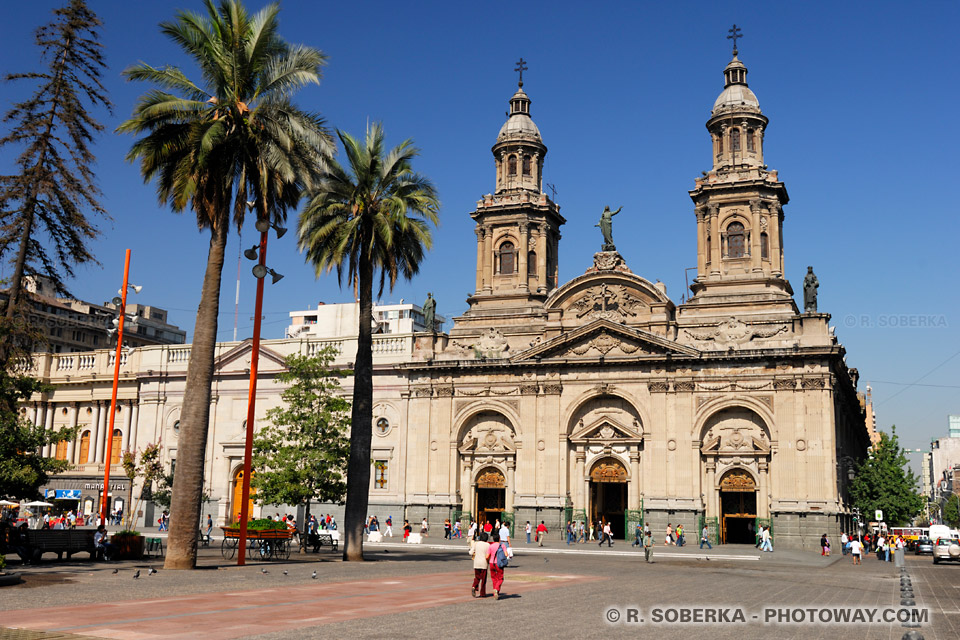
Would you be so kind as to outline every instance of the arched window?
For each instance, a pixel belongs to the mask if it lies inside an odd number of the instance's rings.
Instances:
[[[743,224],[739,222],[733,222],[727,228],[726,238],[727,242],[727,256],[730,258],[742,258],[745,254],[745,234]]]
[[[80,441],[80,448],[78,464],[83,464],[87,463],[89,455],[90,440],[91,432],[88,430],[83,432]]]
[[[122,440],[122,431],[116,428],[113,433],[113,439],[111,447],[111,455],[110,464],[115,465],[120,464]]]
[[[522,172],[524,176],[531,176],[531,160],[530,156],[524,155],[522,162]]]
[[[67,460],[67,454],[68,442],[64,440],[57,442],[55,458],[58,460]]]
[[[517,160],[516,156],[512,155],[508,157],[507,166],[507,171],[508,175],[515,176],[517,173]]]
[[[512,275],[515,270],[515,256],[514,245],[508,241],[501,244],[499,251],[499,271],[500,275]]]
[[[533,251],[529,251],[527,261],[527,275],[536,277],[538,268],[537,263],[537,254]]]
[[[741,147],[740,136],[740,132],[738,128],[734,128],[731,133],[731,145],[732,151],[740,151]]]
[[[748,129],[746,135],[746,144],[748,152],[755,152],[755,147],[754,136],[755,132],[753,129]]]
[[[717,137],[718,141],[718,154],[723,154],[724,152],[724,139],[722,133]]]
[[[761,254],[761,259],[769,259],[768,239],[768,235],[765,231],[760,234]]]

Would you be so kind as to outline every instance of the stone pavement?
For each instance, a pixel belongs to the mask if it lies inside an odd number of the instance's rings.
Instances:
[[[325,552],[287,563],[251,564],[241,569],[221,563],[218,555],[205,550],[200,571],[166,572],[132,580],[135,563],[95,564],[81,561],[26,567],[27,583],[0,591],[0,625],[104,638],[249,637],[276,639],[334,637],[439,637],[466,633],[574,637],[601,634],[608,637],[690,638],[708,632],[712,639],[741,639],[745,636],[785,638],[900,638],[906,630],[897,623],[850,626],[733,624],[610,626],[604,619],[611,607],[623,612],[633,606],[648,616],[654,606],[742,607],[749,612],[785,606],[874,607],[899,606],[899,574],[892,565],[867,558],[861,567],[853,567],[848,558],[799,552],[778,552],[747,560],[688,556],[658,547],[653,565],[642,562],[642,553],[603,548],[614,553],[565,553],[563,548],[523,550],[522,545],[507,572],[503,600],[470,598],[471,566],[462,543],[403,547],[372,545],[368,548],[369,563],[343,563],[337,555]],[[927,640],[957,637],[960,596],[960,565],[932,565],[929,557],[906,558],[920,605],[932,607],[932,621],[920,629]],[[719,555],[749,556],[751,548],[716,547]]]

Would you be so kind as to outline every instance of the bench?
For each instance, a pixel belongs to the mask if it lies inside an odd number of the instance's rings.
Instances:
[[[160,558],[164,557],[163,538],[153,538],[149,537],[145,539],[145,557],[155,557]]]
[[[327,545],[331,547],[333,551],[338,551],[339,533],[335,531],[321,530],[319,532],[308,535],[308,542],[307,546],[312,548],[314,552],[318,553],[320,549],[323,545]]]
[[[97,554],[93,540],[94,531],[90,530],[26,530],[26,543],[32,562],[38,562],[44,553],[57,553],[59,561],[66,553],[68,560],[76,552],[86,552],[90,554],[90,558],[94,559]]]
[[[198,540],[201,546],[206,547],[210,547],[211,538],[209,534],[205,533],[203,529],[199,529],[199,535]]]

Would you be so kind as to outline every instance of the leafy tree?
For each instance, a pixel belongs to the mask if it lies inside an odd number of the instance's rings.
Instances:
[[[43,425],[35,426],[19,413],[18,405],[28,400],[33,393],[42,391],[44,387],[39,381],[28,377],[11,375],[0,368],[0,497],[16,497],[29,499],[40,498],[39,488],[49,480],[49,476],[66,471],[70,466],[67,461],[43,456],[39,453],[43,446],[71,440],[75,437],[77,429],[64,429],[54,432],[46,430]]]
[[[871,517],[875,510],[882,510],[886,522],[892,525],[908,524],[923,509],[924,499],[915,489],[917,478],[907,465],[907,458],[899,443],[894,425],[890,434],[882,431],[880,441],[871,448],[869,457],[860,464],[850,488],[851,498],[867,519]]]
[[[417,273],[425,251],[433,245],[428,222],[438,224],[439,203],[435,189],[428,179],[414,172],[411,164],[418,151],[408,139],[390,151],[385,149],[383,128],[378,123],[367,128],[365,141],[361,141],[341,131],[337,132],[349,165],[343,167],[331,157],[327,159],[325,169],[310,194],[310,199],[299,220],[299,244],[318,275],[335,269],[341,286],[345,273],[349,284],[356,288],[359,301],[358,349],[356,354],[346,501],[344,560],[362,560],[363,526],[367,512],[371,461],[373,372],[371,323],[372,313],[372,294],[375,272],[379,270],[379,291],[381,295],[387,280],[392,290],[399,275],[409,279]]]
[[[945,523],[954,528],[960,527],[960,497],[955,493],[951,493],[943,509],[943,519]]]
[[[141,63],[124,71],[128,79],[150,82],[160,87],[143,94],[131,117],[117,131],[143,136],[132,146],[127,159],[139,162],[145,181],[156,180],[157,195],[177,213],[192,207],[200,230],[210,230],[210,240],[183,399],[178,457],[174,479],[168,552],[164,567],[170,569],[195,568],[217,328],[222,272],[231,217],[239,229],[249,200],[259,220],[278,223],[284,221],[287,210],[297,205],[303,188],[309,185],[330,139],[319,116],[296,109],[289,96],[307,83],[318,83],[325,56],[319,50],[287,43],[278,33],[278,4],[272,4],[251,16],[239,0],[205,0],[206,14],[178,11],[175,21],[161,24],[161,30],[198,65],[202,82],[193,82],[180,68]]]
[[[36,84],[36,90],[29,98],[14,105],[3,119],[13,127],[0,140],[0,147],[11,145],[22,149],[16,161],[17,173],[0,177],[0,257],[12,252],[13,271],[3,320],[4,326],[23,321],[22,284],[24,275],[41,274],[49,278],[59,292],[66,293],[65,279],[74,276],[74,265],[97,262],[88,245],[99,233],[85,214],[85,209],[106,219],[107,214],[99,202],[100,192],[94,181],[95,158],[89,147],[94,135],[104,129],[88,111],[93,106],[112,108],[100,79],[105,64],[98,31],[102,23],[83,0],[69,0],[66,5],[54,11],[54,21],[36,30],[35,41],[47,66],[44,71],[6,75],[7,81],[27,81]],[[0,366],[6,368],[14,337],[19,333],[8,328],[3,331],[0,346]]]
[[[138,461],[136,452],[124,452],[121,461],[125,474],[129,481],[126,520],[125,528],[130,529],[134,520],[134,514],[138,511],[145,495],[151,494],[153,483],[163,478],[163,467],[160,461],[162,450],[160,445],[152,443],[145,446],[140,452]],[[140,480],[141,490],[136,503],[131,509],[133,486],[137,479]]]
[[[346,491],[345,471],[349,453],[349,439],[346,434],[349,423],[350,403],[339,394],[340,388],[338,377],[349,375],[349,371],[329,369],[336,351],[328,347],[312,357],[293,354],[286,359],[287,370],[277,376],[277,382],[291,384],[281,395],[286,405],[268,410],[269,424],[259,430],[253,444],[253,466],[257,471],[250,481],[257,490],[256,499],[262,504],[306,505],[305,522],[309,518],[311,501],[315,499],[324,502],[342,502]]]

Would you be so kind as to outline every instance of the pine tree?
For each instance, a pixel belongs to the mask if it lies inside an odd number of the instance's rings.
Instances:
[[[65,6],[54,11],[54,21],[36,30],[35,41],[47,66],[44,71],[8,74],[5,80],[34,82],[37,88],[29,98],[16,104],[6,113],[4,120],[11,128],[0,140],[0,148],[12,147],[21,149],[15,164],[18,173],[0,176],[0,256],[13,262],[13,270],[0,335],[0,366],[5,368],[17,335],[22,337],[22,320],[17,322],[23,311],[22,281],[24,276],[38,274],[49,278],[60,294],[68,294],[65,281],[74,275],[74,265],[97,262],[90,249],[90,241],[98,236],[98,231],[85,212],[109,218],[99,201],[100,191],[96,185],[93,170],[95,158],[90,149],[94,136],[104,128],[90,113],[89,109],[99,106],[110,110],[112,106],[100,78],[105,63],[98,33],[101,22],[83,0],[70,0]]]
[[[871,518],[876,510],[881,510],[887,523],[891,525],[907,524],[923,509],[924,499],[916,490],[917,476],[907,468],[907,458],[899,443],[894,425],[890,434],[881,431],[881,440],[871,448],[869,457],[858,466],[854,480],[851,485],[850,492],[855,504],[867,518]]]

